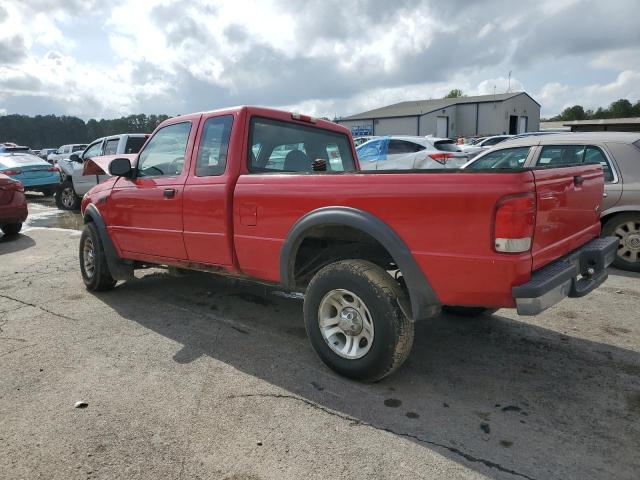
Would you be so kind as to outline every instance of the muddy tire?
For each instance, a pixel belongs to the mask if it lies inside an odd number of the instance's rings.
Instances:
[[[115,286],[116,282],[110,274],[101,240],[95,227],[92,223],[88,223],[85,227],[80,238],[79,255],[80,269],[83,280],[87,289],[91,291],[99,291],[110,290]]]
[[[602,228],[602,236],[614,236],[619,238],[619,244],[617,254],[612,264],[618,268],[629,271],[640,272],[640,213],[634,212],[617,214],[605,222]]]
[[[414,323],[404,313],[400,305],[409,305],[405,294],[400,286],[385,270],[370,262],[361,260],[344,260],[326,266],[315,275],[309,284],[305,295],[304,308],[305,327],[312,347],[327,366],[345,377],[370,382],[378,381],[395,371],[407,359],[412,346],[414,334]]]
[[[59,185],[56,189],[55,196],[56,206],[62,210],[77,210],[80,208],[81,198],[76,194],[72,183],[70,180],[66,180]]]
[[[494,309],[482,307],[475,307],[453,306],[443,306],[442,310],[447,313],[458,316],[470,318],[474,318],[482,316],[489,316],[496,312],[499,309]]]
[[[4,224],[0,225],[0,229],[5,235],[10,236],[14,236],[18,234],[21,230],[22,226],[22,223],[13,223],[11,224]]]

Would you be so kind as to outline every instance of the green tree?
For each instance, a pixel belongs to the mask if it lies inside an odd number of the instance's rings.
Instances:
[[[586,119],[586,114],[583,107],[579,105],[574,105],[563,110],[559,116],[559,120],[565,121],[582,120]]]
[[[613,118],[623,118],[632,117],[634,114],[634,110],[632,105],[630,101],[626,99],[619,99],[611,104],[609,108],[610,116]]]
[[[453,89],[443,98],[456,98],[463,97],[465,96],[462,90],[460,89]]]

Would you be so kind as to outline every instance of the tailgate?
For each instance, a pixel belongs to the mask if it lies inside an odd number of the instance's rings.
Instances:
[[[533,264],[531,269],[536,270],[577,248],[600,234],[600,216],[604,190],[604,180],[602,168],[599,164],[588,164],[586,165],[537,169],[533,171],[536,187],[537,212],[532,251]]]

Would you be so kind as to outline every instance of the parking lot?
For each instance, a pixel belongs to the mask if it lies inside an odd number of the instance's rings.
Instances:
[[[326,478],[451,478],[538,479],[637,478],[640,460],[640,275],[613,269],[607,283],[583,299],[567,299],[538,317],[524,318],[507,309],[477,320],[445,315],[417,325],[413,352],[399,372],[376,384],[362,384],[339,377],[319,362],[305,338],[301,297],[276,288],[197,273],[175,277],[162,270],[148,270],[110,292],[95,294],[85,291],[78,269],[79,214],[58,211],[50,200],[33,194],[29,199],[30,216],[21,235],[16,239],[0,238],[0,404],[0,478],[217,478],[240,479]],[[77,401],[88,402],[86,408],[73,408]]]

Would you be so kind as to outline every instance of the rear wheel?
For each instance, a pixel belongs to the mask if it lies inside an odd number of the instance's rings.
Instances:
[[[59,185],[56,190],[55,195],[56,204],[59,209],[64,210],[75,210],[79,209],[81,201],[80,197],[76,194],[72,183],[70,180],[66,180]]]
[[[4,224],[0,225],[0,229],[5,235],[9,236],[16,235],[20,232],[22,227],[22,223],[14,223],[10,224]]]
[[[619,241],[617,255],[614,260],[613,265],[621,269],[632,271],[640,272],[640,213],[632,212],[616,215],[603,224],[602,233],[603,236],[613,236],[618,237]]]
[[[406,360],[412,347],[414,331],[414,324],[404,313],[400,305],[406,303],[406,296],[400,286],[385,270],[370,262],[361,260],[346,260],[327,265],[315,275],[308,286],[304,303],[305,326],[312,346],[323,362],[336,372],[347,377],[370,382],[377,381],[392,373]]]
[[[101,241],[96,229],[92,223],[88,223],[83,230],[80,240],[79,254],[80,268],[83,280],[88,290],[97,291],[110,290],[115,286],[116,282],[112,277],[109,271]]]

